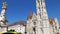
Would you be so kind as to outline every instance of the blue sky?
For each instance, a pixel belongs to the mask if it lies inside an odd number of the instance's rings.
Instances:
[[[10,22],[8,23],[13,23],[19,21],[23,21],[21,20],[26,21],[28,16],[29,16],[30,10],[32,10],[34,14],[35,11],[36,13],[36,5],[35,0],[5,0],[6,1],[8,6],[7,5],[6,15],[6,19]],[[49,18],[52,18],[57,17],[60,24],[60,0],[45,0],[46,4],[46,7]],[[4,0],[0,0],[0,13],[2,9],[2,4],[4,1]]]

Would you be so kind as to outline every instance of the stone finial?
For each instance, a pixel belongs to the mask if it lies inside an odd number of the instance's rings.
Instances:
[[[7,8],[7,6],[6,2],[3,2],[3,4],[2,8],[5,9]]]

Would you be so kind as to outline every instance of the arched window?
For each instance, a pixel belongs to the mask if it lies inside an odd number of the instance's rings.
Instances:
[[[33,29],[34,33],[36,30],[34,26]]]

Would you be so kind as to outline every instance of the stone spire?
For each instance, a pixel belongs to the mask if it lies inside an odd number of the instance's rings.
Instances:
[[[6,2],[3,2],[2,9],[0,16],[0,22],[6,23],[4,22],[8,21],[6,19],[6,12],[7,6]]]
[[[30,12],[29,19],[32,19],[33,14],[31,10]]]
[[[2,10],[1,13],[0,17],[0,21],[5,21],[5,17],[7,6],[6,2],[3,2]]]

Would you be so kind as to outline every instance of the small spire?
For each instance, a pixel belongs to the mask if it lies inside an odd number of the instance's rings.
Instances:
[[[30,12],[29,19],[32,19],[33,14],[31,10]]]
[[[3,2],[3,4],[2,8],[5,9],[7,8],[7,6],[6,2]]]

